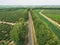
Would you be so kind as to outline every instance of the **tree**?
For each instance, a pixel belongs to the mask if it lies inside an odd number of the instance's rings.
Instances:
[[[12,40],[14,40],[16,44],[16,45],[20,45],[24,44],[25,38],[27,31],[27,23],[23,21],[25,20],[22,18],[20,18],[19,22],[17,22],[10,33],[11,35]]]

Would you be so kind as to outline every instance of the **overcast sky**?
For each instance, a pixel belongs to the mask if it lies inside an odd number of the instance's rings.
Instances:
[[[0,5],[60,5],[60,0],[0,0]]]

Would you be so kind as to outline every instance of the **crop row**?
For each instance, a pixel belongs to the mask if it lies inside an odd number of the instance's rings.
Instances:
[[[0,21],[12,22],[16,22],[17,21],[21,18],[25,18],[26,21],[27,17],[27,10],[25,9],[18,9],[20,10],[8,11],[1,11],[0,14]]]
[[[5,24],[0,24],[0,41],[8,41],[10,39],[10,35],[11,27],[13,26]],[[4,43],[2,42],[0,42],[1,45]]]

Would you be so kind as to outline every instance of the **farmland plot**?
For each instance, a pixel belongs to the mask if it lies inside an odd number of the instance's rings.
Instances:
[[[27,17],[27,10],[25,9],[21,9],[17,10],[12,10],[14,11],[9,10],[5,11],[7,10],[3,11],[0,11],[0,21],[12,22],[16,22],[17,21],[21,18],[25,18],[26,21]]]
[[[9,10],[6,10],[0,11],[0,21],[5,22],[11,23],[15,23],[15,25],[13,25],[13,26],[6,23],[5,24],[3,23],[0,24],[0,44],[3,45],[10,45],[12,41],[14,41],[15,45],[26,45],[27,43],[27,37],[28,33],[27,35],[28,31],[27,24],[28,17],[27,13],[27,9],[23,9],[11,10],[7,9]],[[13,43],[12,45],[14,45]]]
[[[0,24],[0,43],[1,45],[8,45],[11,44],[12,40],[15,43],[11,45],[14,45],[15,44],[15,45],[27,45],[29,40],[28,39],[29,37],[28,36],[29,36],[29,33],[28,33],[28,24],[29,22],[28,22],[29,17],[28,17],[28,13],[27,13],[28,12],[27,9],[6,9],[4,10],[4,9],[2,10],[0,9],[0,21],[3,21],[3,22],[15,23],[13,26],[6,23],[6,24],[2,23]],[[36,36],[37,37],[36,40],[37,40],[38,45],[60,45],[60,28],[57,28],[55,25],[52,24],[51,22],[49,22],[47,19],[44,18],[43,16],[38,13],[41,11],[41,9],[34,9],[29,11],[30,11],[32,18],[34,24],[35,32],[36,32]],[[47,10],[48,14],[51,14],[50,16],[47,16],[51,18],[55,16],[52,16],[52,13],[53,15],[57,15],[57,13],[60,14],[59,12],[60,10],[57,10],[54,12],[54,10],[52,10],[52,12],[50,11],[49,12]],[[56,16],[53,20],[56,19],[56,17],[58,18],[59,16]],[[44,14],[47,14],[46,12],[43,12]],[[31,45],[30,43],[29,45]],[[32,34],[33,32],[31,33]],[[46,11],[46,10],[45,10]],[[56,13],[56,14],[55,14]],[[51,17],[50,16],[51,16]],[[57,19],[58,20],[58,19]],[[31,21],[30,21],[31,22]],[[58,21],[57,22],[58,22]],[[31,24],[30,24],[31,25]],[[31,40],[30,41],[31,41]]]

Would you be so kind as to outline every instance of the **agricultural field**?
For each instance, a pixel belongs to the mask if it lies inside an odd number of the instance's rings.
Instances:
[[[12,28],[13,26],[5,24],[0,24],[0,44],[3,45],[5,40],[7,44],[7,41],[9,44],[9,40],[12,41],[10,37],[11,26]]]
[[[60,9],[53,9],[49,10],[51,9],[47,9],[43,11],[43,15],[44,14],[47,16],[60,24]]]
[[[27,43],[27,37],[26,37],[28,32],[27,23],[28,17],[27,13],[27,9],[12,9],[8,8],[10,9],[0,9],[0,23],[1,21],[0,26],[0,45],[26,45]],[[7,24],[10,23],[13,23],[11,24]],[[15,23],[15,25],[11,25],[14,24]],[[5,23],[4,24],[4,22],[5,22]],[[11,44],[11,42],[12,42],[12,43]],[[7,22],[8,22],[8,23],[7,23]]]
[[[38,12],[41,12],[42,9],[36,9],[38,8],[34,9],[22,8],[8,8],[6,9],[0,9],[0,45],[34,45],[32,44],[36,45],[36,43],[39,45],[60,45],[60,28],[59,28],[44,17]],[[59,14],[60,10],[56,9],[57,10],[51,9],[44,9],[44,11],[42,13],[54,20],[58,22],[59,24],[60,22],[59,18],[60,19],[59,15],[60,17],[60,12]]]
[[[38,14],[39,12],[37,12],[35,9],[34,12],[33,11],[31,11],[32,12],[32,19],[33,19],[34,25],[35,26],[36,36],[37,37],[38,45],[59,45],[60,44],[60,41],[56,34],[56,36],[54,32],[53,29],[50,28],[51,26],[49,28],[48,23],[50,24],[49,22],[47,23],[47,22],[46,22],[43,20],[43,17],[41,18],[40,14]],[[38,15],[39,15],[39,16]],[[40,16],[40,17],[39,16]],[[46,20],[46,19],[45,19]]]
[[[13,22],[13,23],[19,20],[19,18],[25,18],[26,21],[27,18],[27,10],[25,9],[14,9],[16,10],[12,9],[14,10],[10,9],[4,9],[4,11],[0,11],[0,21]],[[3,9],[2,8],[2,10],[3,10]],[[25,15],[25,16],[24,17],[24,15]]]

